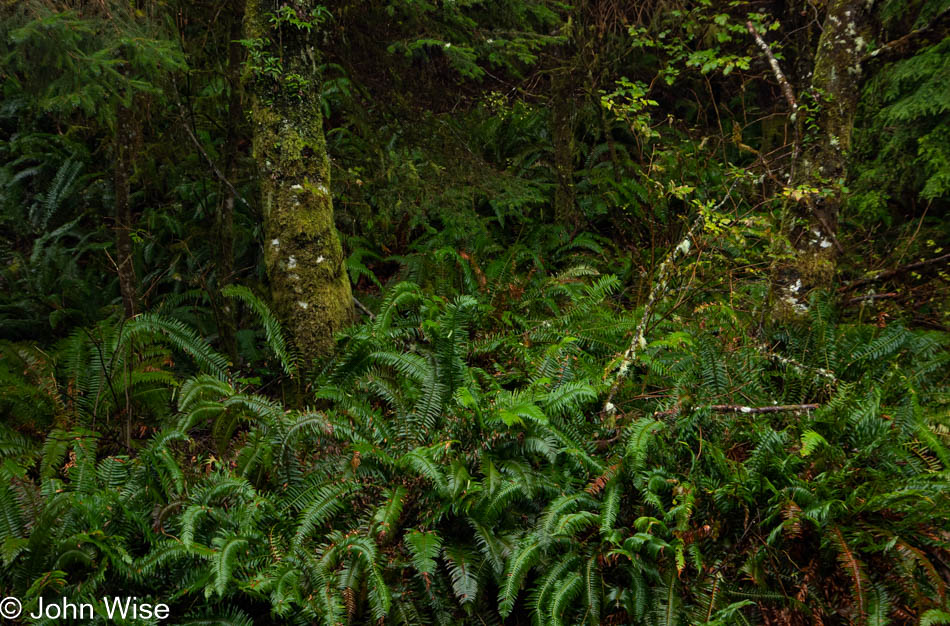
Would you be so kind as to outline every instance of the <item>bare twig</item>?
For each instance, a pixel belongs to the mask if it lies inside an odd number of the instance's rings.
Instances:
[[[871,301],[885,299],[897,298],[899,294],[895,292],[888,292],[890,293],[876,294],[870,294],[854,297],[848,300],[845,304],[847,305],[851,305],[867,301]]]
[[[734,413],[761,414],[785,412],[800,412],[816,410],[821,406],[817,404],[799,404],[795,405],[774,405],[758,407],[751,407],[740,405],[713,405],[709,408],[714,412],[723,413]]]
[[[220,170],[207,153],[198,139],[193,132],[187,120],[184,108],[180,101],[178,104],[181,116],[182,126],[186,133],[218,179],[227,187],[233,196],[239,200],[246,206],[250,207],[249,203],[242,196]]]
[[[678,257],[689,252],[692,245],[691,241],[701,232],[705,224],[701,210],[678,245],[671,250],[658,268],[656,279],[651,290],[641,318],[629,347],[623,354],[615,373],[602,411],[611,415],[616,412],[616,407],[612,402],[624,377],[642,349],[646,347],[646,334],[656,305],[663,300],[670,291],[668,286],[674,264]],[[724,205],[730,197],[738,180],[733,183],[720,203],[713,208],[714,212]]]
[[[833,383],[838,382],[833,373],[826,369],[803,364],[795,360],[775,353],[766,345],[760,345],[759,347],[764,357],[770,360],[793,369],[800,373],[809,373]]]
[[[756,414],[765,414],[787,412],[802,412],[816,410],[821,406],[817,404],[799,404],[795,405],[774,405],[758,407],[752,407],[741,405],[713,405],[708,408],[715,413],[733,413]],[[654,413],[654,417],[667,417],[675,414],[681,409],[676,408],[668,410]]]
[[[372,320],[375,320],[376,317],[375,314],[364,305],[354,296],[352,298],[356,306],[363,312]]]
[[[754,38],[757,44],[767,58],[774,74],[781,88],[793,116],[798,112],[798,105],[792,89],[777,60],[767,43],[760,35],[751,21],[747,21],[745,25]]]
[[[870,277],[853,281],[839,288],[837,292],[842,293],[870,283],[886,280],[901,273],[923,268],[930,265],[942,263],[950,263],[950,253],[937,257],[904,265],[888,270],[882,271]]]

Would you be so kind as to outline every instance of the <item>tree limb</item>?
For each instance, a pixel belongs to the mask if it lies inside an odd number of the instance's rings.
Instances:
[[[861,302],[878,300],[895,298],[899,296],[899,294],[895,292],[888,292],[890,293],[876,294],[870,294],[854,297],[845,302],[845,305],[851,305],[861,303]]]
[[[747,21],[746,26],[758,45],[765,55],[778,82],[793,116],[798,112],[798,105],[791,86],[783,72],[776,58],[770,48],[768,44],[760,35],[751,21]]]
[[[861,279],[853,281],[839,288],[837,292],[842,293],[870,283],[886,280],[898,274],[922,268],[930,265],[950,262],[950,253],[937,257],[908,264],[880,272],[871,277]]]
[[[239,200],[246,206],[250,207],[250,205],[236,189],[230,181],[225,177],[207,153],[198,139],[192,131],[186,118],[184,109],[179,101],[178,105],[180,110],[182,126],[198,151],[207,163],[217,178],[229,189],[233,196]]]
[[[773,405],[758,407],[752,407],[741,405],[712,405],[707,408],[716,413],[771,414],[769,413],[791,412],[802,412],[816,410],[821,406],[817,404],[799,404],[795,405]],[[668,410],[654,413],[654,417],[667,417],[675,414],[681,409],[676,408]]]
[[[376,317],[374,313],[364,305],[354,296],[352,298],[356,306],[370,318],[370,320],[375,320]]]
[[[630,367],[636,360],[640,351],[646,347],[646,334],[649,322],[656,306],[669,292],[668,285],[674,263],[679,256],[688,253],[691,247],[691,241],[703,230],[705,223],[703,215],[700,211],[679,244],[670,251],[659,267],[656,278],[644,308],[643,314],[628,348],[623,354],[603,407],[603,412],[613,414],[617,409],[612,402],[623,379],[627,374]],[[737,180],[729,189],[726,195],[719,204],[714,207],[714,211],[722,207],[730,197]]]
[[[892,60],[913,54],[922,47],[932,42],[930,35],[936,34],[938,40],[946,36],[946,32],[939,32],[950,20],[950,7],[940,12],[926,25],[884,44],[868,54],[862,59],[862,63],[869,60]]]

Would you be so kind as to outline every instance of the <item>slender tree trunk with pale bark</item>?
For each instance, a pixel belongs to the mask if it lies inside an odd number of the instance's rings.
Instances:
[[[113,180],[115,232],[116,236],[116,253],[115,264],[117,269],[120,291],[125,315],[128,319],[138,313],[137,283],[134,268],[134,251],[132,237],[132,214],[130,198],[130,182],[133,166],[133,153],[136,140],[135,116],[131,108],[120,104],[117,111],[114,157],[115,159]]]
[[[866,2],[859,0],[832,0],[828,5],[808,90],[799,100],[796,115],[798,141],[792,163],[789,185],[790,209],[786,217],[785,232],[789,246],[787,255],[776,262],[772,278],[773,309],[779,319],[801,316],[807,312],[809,294],[816,289],[828,289],[833,282],[840,245],[836,236],[843,199],[842,192],[847,174],[847,161],[862,82],[862,63],[872,30]]]

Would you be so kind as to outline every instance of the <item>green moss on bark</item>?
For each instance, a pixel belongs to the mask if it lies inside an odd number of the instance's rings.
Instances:
[[[790,211],[790,224],[786,231],[790,253],[776,263],[773,273],[773,316],[779,320],[807,313],[808,296],[814,289],[829,289],[834,279],[838,246],[837,228],[842,200],[841,182],[847,175],[847,160],[862,81],[861,63],[870,31],[870,21],[864,0],[833,0],[827,4],[827,12],[817,50],[809,89],[800,104],[798,124],[801,143],[793,167],[791,186],[800,190]]]
[[[334,225],[328,158],[322,126],[313,49],[307,31],[299,31],[290,36],[282,36],[283,47],[280,51],[286,71],[308,77],[311,83],[308,89],[289,93],[275,80],[246,75],[252,95],[253,156],[259,167],[261,200],[265,235],[265,262],[270,282],[274,307],[304,358],[310,359],[329,354],[334,349],[333,335],[352,320],[352,297],[339,236]],[[245,17],[245,32],[250,37],[266,37],[268,32],[259,0],[248,0]]]

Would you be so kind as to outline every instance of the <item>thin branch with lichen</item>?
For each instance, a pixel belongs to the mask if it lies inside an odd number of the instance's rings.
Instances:
[[[788,103],[793,116],[798,112],[798,105],[793,93],[791,86],[767,42],[760,35],[751,21],[747,21],[746,26],[758,45],[765,55]]]
[[[623,354],[614,374],[603,409],[605,413],[612,414],[617,412],[613,400],[623,380],[643,349],[647,346],[646,338],[649,322],[658,304],[670,293],[669,284],[675,262],[680,257],[689,253],[692,247],[692,242],[705,226],[705,218],[701,210],[679,243],[671,250],[658,268],[657,275],[631,343]],[[731,196],[732,191],[738,180],[729,189],[725,197],[711,210],[715,211],[721,208]]]

